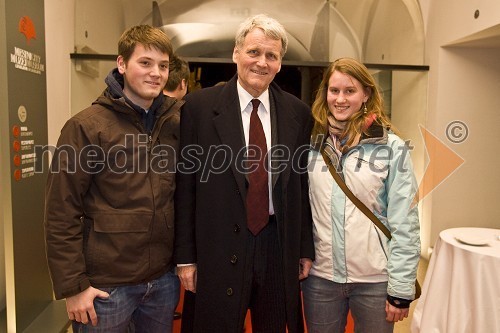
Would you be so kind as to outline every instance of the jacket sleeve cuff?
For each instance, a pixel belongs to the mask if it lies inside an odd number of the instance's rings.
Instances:
[[[80,281],[78,285],[72,288],[68,288],[63,290],[56,290],[55,293],[55,297],[57,300],[62,299],[76,295],[90,287],[90,281],[87,279],[83,279],[85,280]]]
[[[397,308],[409,308],[410,304],[413,301],[389,295],[387,297],[387,301],[392,305]]]

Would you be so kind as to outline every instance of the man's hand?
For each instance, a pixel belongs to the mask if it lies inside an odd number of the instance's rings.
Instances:
[[[409,312],[409,308],[398,308],[392,305],[387,301],[386,302],[386,320],[389,322],[396,322],[401,321],[406,318],[408,317]]]
[[[301,258],[299,264],[299,280],[301,280],[307,278],[309,274],[309,272],[312,266],[312,260],[308,258]]]
[[[177,274],[185,290],[191,291],[191,292],[195,293],[196,291],[197,273],[197,269],[196,264],[190,264],[192,265],[178,266],[177,267]]]
[[[108,293],[92,287],[90,287],[76,295],[66,298],[66,306],[69,319],[86,324],[88,324],[89,318],[93,326],[96,326],[98,321],[93,302],[96,297],[103,298],[108,298],[109,294]]]

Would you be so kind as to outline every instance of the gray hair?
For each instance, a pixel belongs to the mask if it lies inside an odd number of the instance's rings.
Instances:
[[[281,52],[280,54],[282,59],[285,54],[287,50],[288,42],[288,38],[285,29],[281,23],[265,14],[259,14],[252,17],[247,18],[245,21],[241,23],[238,30],[236,34],[235,43],[236,47],[239,48],[243,45],[246,35],[254,29],[257,28],[261,29],[267,37],[277,40],[281,40],[282,46]]]

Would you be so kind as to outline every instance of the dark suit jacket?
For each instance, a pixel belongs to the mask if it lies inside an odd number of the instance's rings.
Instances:
[[[176,198],[175,249],[174,254],[176,263],[196,263],[198,271],[196,301],[193,326],[195,332],[238,332],[238,324],[244,321],[238,316],[241,311],[247,238],[246,213],[246,202],[247,180],[242,170],[245,148],[236,76],[225,85],[203,89],[187,95],[185,105],[181,112],[181,152],[178,164]],[[276,153],[282,157],[272,159],[272,167],[278,170],[272,175],[273,189],[273,202],[278,225],[279,241],[283,255],[288,329],[290,333],[303,331],[298,274],[299,259],[305,257],[314,259],[312,232],[312,222],[308,196],[308,185],[306,168],[312,119],[309,107],[294,96],[281,90],[275,83],[270,85],[272,146],[281,149]]]

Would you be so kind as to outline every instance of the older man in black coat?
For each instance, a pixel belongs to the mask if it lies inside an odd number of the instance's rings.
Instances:
[[[277,21],[265,15],[257,15],[243,22],[237,34],[232,60],[237,64],[237,74],[225,85],[205,89],[189,94],[181,114],[181,156],[177,167],[175,255],[179,277],[186,291],[183,324],[183,332],[242,332],[247,308],[251,311],[253,332],[284,333],[287,328],[290,333],[303,332],[303,327],[300,297],[300,279],[307,277],[314,255],[310,207],[308,202],[307,155],[311,124],[310,108],[295,97],[283,91],[272,81],[281,67],[281,61],[287,47],[286,31]]]

